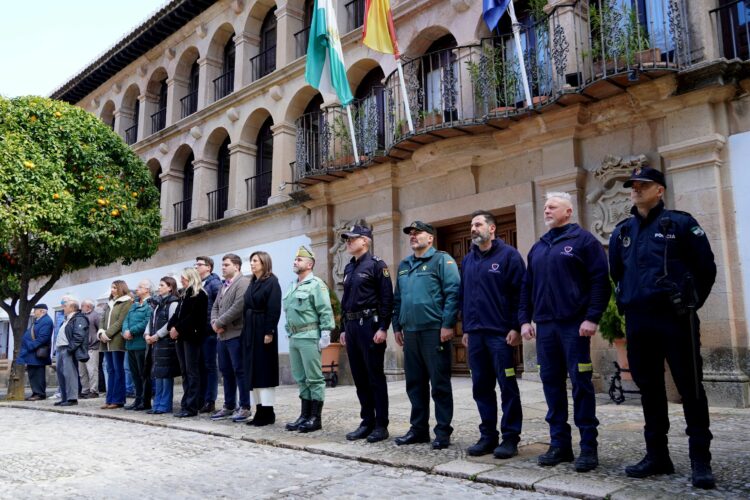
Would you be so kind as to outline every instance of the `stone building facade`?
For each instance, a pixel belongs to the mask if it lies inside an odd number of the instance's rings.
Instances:
[[[347,139],[343,111],[335,96],[321,95],[304,82],[305,52],[312,2],[303,0],[173,0],[53,94],[98,115],[126,140],[147,164],[161,190],[162,239],[158,253],[147,262],[81,271],[64,277],[51,295],[83,287],[95,294],[112,280],[175,271],[197,256],[270,248],[282,281],[291,281],[290,263],[296,244],[309,243],[318,256],[315,272],[337,287],[346,258],[337,235],[359,219],[374,228],[375,253],[393,268],[410,250],[399,228],[418,218],[438,227],[438,246],[460,257],[468,248],[469,213],[481,207],[499,215],[501,234],[525,255],[544,230],[542,208],[546,191],[571,192],[578,221],[605,242],[613,227],[629,210],[628,194],[621,184],[633,167],[647,164],[663,170],[668,180],[667,207],[693,212],[709,235],[719,269],[715,288],[701,313],[705,379],[711,405],[750,405],[747,314],[750,304],[743,290],[750,284],[749,262],[740,249],[749,248],[746,192],[750,186],[750,175],[744,172],[750,138],[747,21],[737,5],[719,0],[524,0],[515,2],[529,94],[527,100],[509,19],[491,33],[482,20],[481,2],[466,0],[392,0],[394,20],[403,57],[408,102],[404,105],[393,56],[374,52],[362,44],[362,0],[334,0],[352,92],[359,158],[355,158]],[[607,382],[614,350],[599,338],[594,342],[595,369]],[[527,376],[535,376],[535,344],[526,343],[518,359]],[[401,351],[390,341],[388,356],[389,374],[400,375]],[[457,373],[465,370],[465,354],[457,341],[454,358]],[[412,112],[414,132],[407,130],[405,107]]]

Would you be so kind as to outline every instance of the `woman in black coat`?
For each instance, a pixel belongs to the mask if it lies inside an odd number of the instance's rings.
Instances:
[[[169,336],[176,341],[176,347],[183,383],[184,392],[181,403],[181,410],[174,416],[180,418],[197,416],[199,409],[202,405],[200,390],[200,378],[201,346],[206,334],[208,298],[206,293],[203,289],[200,277],[196,270],[192,268],[185,268],[181,274],[181,282],[183,286],[182,296],[174,316],[168,322]]]
[[[272,272],[272,262],[269,253],[258,251],[249,256],[252,274],[251,284],[247,289],[244,299],[244,323],[242,336],[247,387],[251,389],[256,406],[255,418],[247,423],[248,425],[261,426],[275,423],[274,403],[275,389],[279,384],[278,335],[277,329],[281,311],[281,290],[277,278]]]
[[[166,276],[160,280],[158,288],[158,295],[153,301],[155,308],[144,334],[147,343],[150,347],[152,363],[151,375],[155,380],[155,393],[152,409],[146,413],[159,414],[172,412],[174,377],[180,375],[180,368],[176,348],[176,340],[170,338],[167,326],[169,321],[175,314],[179,301],[177,294],[177,285],[174,278]]]

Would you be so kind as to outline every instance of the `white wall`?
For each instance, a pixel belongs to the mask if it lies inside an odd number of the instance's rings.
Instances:
[[[105,299],[109,296],[111,283],[116,279],[124,279],[132,291],[141,279],[150,279],[156,286],[161,277],[169,275],[174,276],[179,284],[179,274],[184,267],[192,267],[194,260],[187,260],[173,265],[154,268],[148,270],[90,282],[82,285],[52,290],[39,301],[48,305],[50,316],[54,319],[54,311],[60,308],[60,301],[63,295],[72,295],[80,299],[91,298],[96,300]],[[250,275],[249,257],[251,253],[257,250],[267,251],[272,257],[274,274],[278,277],[283,294],[296,278],[292,270],[292,266],[296,252],[300,245],[310,245],[310,239],[306,236],[302,235],[296,237],[269,243],[254,247],[245,247],[218,254],[208,254],[214,259],[215,267],[214,271],[221,277],[221,257],[226,253],[234,253],[243,258],[242,272],[246,275]],[[288,353],[288,342],[284,328],[285,317],[283,310],[279,324],[279,352]],[[9,358],[12,358],[13,346],[12,335],[9,339]],[[3,311],[0,320],[8,318]]]

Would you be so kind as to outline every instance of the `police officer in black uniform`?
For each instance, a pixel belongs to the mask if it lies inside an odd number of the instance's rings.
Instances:
[[[687,425],[693,486],[708,489],[716,487],[711,468],[709,417],[707,400],[702,381],[702,364],[696,310],[702,306],[709,294],[716,277],[714,258],[705,232],[689,213],[665,209],[662,199],[667,186],[663,174],[651,167],[637,168],[624,185],[631,188],[632,216],[619,224],[610,238],[610,271],[617,288],[617,302],[626,319],[628,358],[633,377],[641,392],[645,424],[646,456],[637,464],[626,467],[626,475],[641,478],[659,474],[670,474],[674,472],[667,445],[669,424],[665,386],[664,359],[668,362],[674,381],[681,396]]]
[[[356,225],[340,236],[346,240],[347,251],[352,257],[344,272],[344,290],[342,305],[344,328],[339,340],[346,346],[350,366],[361,408],[361,424],[356,430],[345,435],[348,441],[366,438],[368,442],[375,443],[388,438],[388,397],[386,380],[384,372],[384,359],[387,331],[390,325],[393,306],[393,289],[388,268],[385,262],[371,254],[372,232],[368,227]]]

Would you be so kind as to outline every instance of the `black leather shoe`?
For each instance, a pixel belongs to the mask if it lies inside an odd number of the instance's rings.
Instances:
[[[152,409],[150,409],[145,412],[147,414],[152,414],[157,413]]]
[[[150,407],[147,408],[145,405],[141,404],[140,405],[136,405],[133,409],[135,411],[143,411],[149,409]]]
[[[691,460],[692,482],[693,486],[702,489],[712,489],[716,487],[716,484],[712,469],[709,461],[699,460]]]
[[[507,440],[503,440],[499,446],[493,450],[493,457],[500,459],[508,459],[514,456],[518,455],[518,448],[516,443]]]
[[[123,409],[126,410],[134,410],[136,409],[138,405],[136,403],[132,403],[132,404],[124,406]]]
[[[63,402],[64,401],[57,401],[59,402],[55,402],[54,405],[55,406],[61,406]]]
[[[425,434],[424,435],[416,433],[415,431],[410,429],[405,435],[395,438],[394,442],[399,446],[406,445],[416,444],[421,443],[428,443],[430,440],[429,435]]]
[[[207,402],[200,408],[199,413],[203,414],[206,413],[215,413],[216,411],[215,406],[215,402],[211,401],[210,401],[208,402]]]
[[[639,463],[626,467],[625,472],[628,477],[639,478],[645,478],[653,475],[666,474],[670,474],[674,473],[674,466],[669,456],[667,455],[663,457],[657,458],[652,457],[647,454]]]
[[[587,472],[593,470],[597,468],[599,464],[598,459],[598,453],[596,449],[582,449],[580,454],[576,459],[574,464],[576,472]]]
[[[498,446],[498,440],[486,437],[481,437],[475,444],[467,448],[467,454],[470,456],[482,456],[493,452],[493,450]]]
[[[448,437],[442,438],[438,438],[436,437],[432,442],[432,449],[435,450],[439,450],[448,448],[450,445],[450,438]]]
[[[357,429],[351,432],[346,434],[346,440],[353,441],[363,439],[367,437],[373,430],[372,426],[360,425]]]
[[[60,404],[59,406],[63,407],[72,406],[78,405],[78,401],[74,399],[73,400],[69,400],[61,403]]]
[[[539,466],[554,466],[564,462],[572,462],[574,459],[574,455],[571,448],[561,448],[553,446],[550,446],[547,452],[539,456],[537,460]]]
[[[385,440],[389,437],[389,431],[384,427],[376,427],[367,437],[366,439],[368,443],[374,443],[379,442]]]
[[[184,418],[193,417],[197,416],[197,413],[193,413],[188,411],[183,410],[173,415],[178,418]]]

